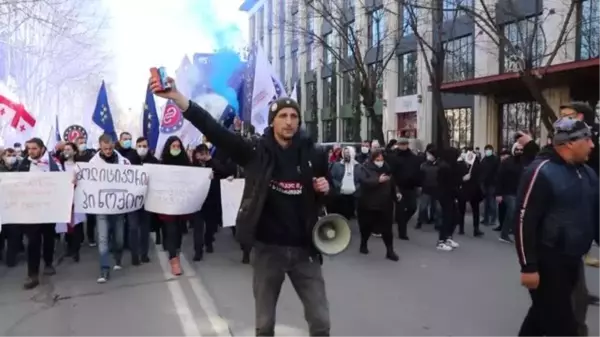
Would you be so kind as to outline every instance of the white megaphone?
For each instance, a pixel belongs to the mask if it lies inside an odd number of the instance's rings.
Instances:
[[[349,247],[351,239],[351,230],[347,219],[341,215],[337,214],[327,214],[319,219],[313,229],[312,238],[314,246],[321,254],[330,256],[339,254]]]

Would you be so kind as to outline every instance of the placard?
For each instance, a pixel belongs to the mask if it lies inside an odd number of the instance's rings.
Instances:
[[[2,224],[30,224],[53,223],[70,222],[73,199],[73,173],[69,172],[8,172],[0,174],[0,211]]]
[[[228,227],[235,226],[238,213],[241,204],[243,192],[245,184],[245,179],[234,179],[230,181],[226,179],[222,179],[220,182],[221,190],[221,198],[223,223],[223,227]]]
[[[144,208],[148,211],[155,213],[169,215],[180,215],[191,214],[200,210],[208,194],[210,188],[212,169],[199,167],[181,166],[149,164],[142,165],[148,170],[149,180],[148,191]]]
[[[122,214],[141,209],[144,204],[149,178],[146,167],[140,166],[136,166],[121,164],[107,164],[106,163],[78,163],[75,169],[77,182],[74,198],[74,210],[76,213],[93,214]]]

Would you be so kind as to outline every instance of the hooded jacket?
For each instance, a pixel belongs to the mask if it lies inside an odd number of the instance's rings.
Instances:
[[[332,194],[338,195],[343,194],[341,190],[343,182],[344,177],[348,174],[352,175],[354,179],[354,184],[355,190],[353,194],[358,196],[360,182],[358,178],[359,169],[360,165],[355,159],[356,154],[355,150],[352,146],[348,146],[343,149],[348,150],[350,154],[350,161],[345,163],[344,159],[341,160],[332,164],[330,173],[332,182]]]

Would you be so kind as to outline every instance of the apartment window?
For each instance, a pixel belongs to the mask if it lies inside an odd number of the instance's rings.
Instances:
[[[540,139],[541,125],[540,113],[541,109],[539,104],[535,102],[517,102],[515,103],[503,104],[501,114],[501,136],[500,143],[502,146],[510,149],[514,143],[515,135],[517,131],[526,130],[531,134],[534,139]]]
[[[503,50],[503,57],[502,68],[503,72],[518,72],[524,65],[526,69],[536,68],[542,65],[545,49],[545,38],[544,33],[540,26],[539,16],[530,18],[511,23],[504,26],[504,35],[509,42],[505,43]]]
[[[345,72],[343,75],[343,85],[344,89],[343,94],[343,104],[349,104],[353,103],[353,79],[352,72]]]
[[[307,5],[306,10],[306,24],[307,34],[309,35],[312,33],[314,33],[314,8],[309,5]]]
[[[257,20],[258,34],[261,36],[265,34],[264,29],[264,18],[265,20],[264,11],[264,7],[260,7],[257,13]]]
[[[464,13],[459,13],[460,7],[471,8],[473,7],[473,0],[443,0],[443,17],[444,21],[453,20],[457,17]]]
[[[385,14],[384,9],[381,7],[374,10],[369,14],[368,29],[368,37],[369,45],[373,47],[377,47],[385,37]]]
[[[297,43],[298,42],[298,38],[299,24],[298,12],[294,13],[293,13],[291,18],[292,28],[292,39],[293,43]]]
[[[578,44],[578,59],[584,60],[600,56],[599,55],[600,39],[600,15],[599,0],[583,0],[579,5],[579,17],[580,17],[577,34]]]
[[[298,70],[299,72],[298,65],[298,52],[299,51],[295,50],[291,52],[292,68],[292,81],[294,82],[298,80]]]
[[[355,39],[355,32],[354,30],[355,24],[353,20],[352,22],[348,23],[346,27],[347,43],[347,56],[350,57],[353,55],[353,51],[355,48],[355,42],[354,37]]]
[[[473,58],[474,54],[473,45],[473,38],[472,34],[467,36],[452,40],[444,43],[445,52],[444,75],[444,82],[451,82],[462,81],[473,77],[474,73],[474,65]]]
[[[331,119],[333,120],[323,120],[322,122],[323,128],[323,132],[322,136],[323,142],[327,143],[328,142],[336,142],[337,134],[336,119]]]
[[[312,117],[310,122],[305,122],[306,127],[307,131],[313,140],[317,141],[318,137],[318,107],[317,86],[317,82],[309,82],[306,87],[307,95],[307,106],[308,110]]]
[[[323,58],[326,64],[329,65],[333,63],[333,56],[330,50],[328,49],[332,47],[331,43],[332,41],[331,37],[331,33],[330,33],[323,35],[323,42],[324,40],[323,47],[323,54],[324,52]]]
[[[286,76],[285,67],[286,69],[285,61],[285,57],[283,56],[280,57],[279,68],[279,74],[281,81],[285,81]]]
[[[399,65],[398,70],[398,95],[400,96],[413,95],[417,93],[417,52],[415,51],[413,52],[407,53],[400,55],[398,61]]]
[[[450,143],[451,146],[458,148],[469,147],[473,147],[473,114],[471,108],[456,108],[452,109],[445,109],[444,111],[448,124],[448,128]]]
[[[309,71],[313,69],[313,48],[312,44],[308,44],[306,48],[306,70]]]
[[[331,108],[335,113],[337,106],[337,89],[336,82],[333,76],[331,76],[323,79],[323,106]]]
[[[347,142],[352,142],[356,140],[354,139],[356,122],[355,118],[344,118],[341,120],[342,124],[342,141]]]
[[[379,99],[383,99],[383,75],[382,62],[380,61],[369,65],[368,70],[369,76],[371,83],[371,85],[375,88],[376,92],[376,97]]]
[[[400,27],[402,35],[406,36],[412,33],[412,27],[417,25],[416,24],[416,8],[408,9],[409,4],[405,4],[401,6],[403,7],[402,11],[402,19],[397,21],[402,23],[402,26]],[[411,17],[411,15],[410,10],[414,11],[413,16],[415,17]]]

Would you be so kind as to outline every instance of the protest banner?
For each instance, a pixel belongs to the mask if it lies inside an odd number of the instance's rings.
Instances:
[[[149,178],[146,168],[142,166],[136,166],[121,164],[112,164],[84,163],[77,163],[76,172],[77,185],[75,189],[74,202],[74,210],[76,213],[95,214],[122,214],[141,209],[144,204]]]
[[[245,179],[234,179],[230,181],[225,179],[220,180],[221,192],[221,198],[223,223],[223,227],[228,227],[235,226],[238,212],[241,204],[242,196],[245,184]]]
[[[147,164],[143,165],[148,171],[150,179],[144,208],[148,211],[159,214],[174,215],[182,215],[194,213],[200,210],[208,194],[210,188],[212,169],[208,168],[180,166],[166,165]]]
[[[70,221],[73,198],[73,172],[8,172],[0,174],[0,211],[2,224],[30,224],[53,223],[62,223]]]

